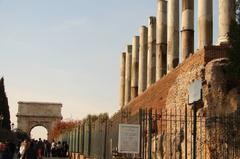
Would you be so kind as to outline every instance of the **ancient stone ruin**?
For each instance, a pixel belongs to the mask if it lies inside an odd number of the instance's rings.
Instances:
[[[30,133],[33,128],[37,126],[42,126],[46,128],[48,132],[48,140],[49,138],[49,134],[52,130],[55,124],[60,121],[62,120],[62,113],[61,115],[62,104],[60,103],[53,103],[33,102],[18,102],[18,108],[17,119],[18,129],[19,129],[25,132],[30,136]]]
[[[132,44],[127,46],[126,52],[124,52],[121,58],[121,75],[120,98],[120,107],[124,107],[132,99],[141,94],[150,86],[179,65],[179,53],[181,52],[182,57],[182,61],[186,60],[189,56],[189,55],[194,53],[194,0],[182,0],[182,20],[181,31],[179,29],[179,0],[157,0],[157,17],[149,17],[148,22],[148,27],[145,26],[141,26],[139,32],[140,36],[134,36]],[[198,50],[204,49],[204,47],[213,45],[212,41],[213,37],[213,13],[212,0],[198,0],[198,34],[199,32],[198,41]],[[217,46],[221,46],[221,44],[226,44],[230,41],[228,35],[230,28],[230,23],[235,17],[234,8],[235,0],[219,0],[219,24],[218,26],[219,30]],[[179,48],[179,35],[181,33],[181,50]]]
[[[234,20],[235,0],[219,0],[219,31],[217,44],[213,44],[213,0],[198,0],[198,31],[198,46],[196,51],[194,51],[194,0],[182,0],[181,14],[182,18],[181,27],[179,25],[179,6],[180,0],[157,0],[157,17],[149,17],[148,22],[148,26],[141,26],[139,30],[139,35],[133,37],[132,44],[126,46],[126,51],[121,54],[120,87],[120,92],[119,111],[109,118],[101,115],[93,117],[89,116],[84,120],[74,129],[62,135],[63,141],[67,141],[70,146],[70,157],[73,159],[85,158],[104,159],[122,158],[155,159],[199,159],[240,159],[240,87],[239,78],[232,78],[228,73],[230,40],[229,35],[231,21]],[[118,136],[119,124],[136,124],[140,125],[140,140],[139,153],[132,154],[128,153],[119,153],[118,148]],[[195,80],[200,81],[201,89],[201,100],[193,104],[189,102],[189,87]],[[124,142],[127,146],[128,141]]]
[[[179,0],[157,0],[157,17],[149,17],[148,26],[141,26],[139,36],[134,36],[131,51],[128,46],[126,52],[122,53],[121,60],[120,100],[119,105],[122,112],[127,112],[130,117],[140,113],[140,110],[144,110],[147,118],[149,118],[149,109],[153,113],[152,118],[156,125],[151,132],[144,133],[142,139],[144,143],[140,157],[150,158],[192,158],[194,149],[193,140],[193,121],[192,106],[188,103],[189,89],[189,85],[195,80],[202,80],[202,100],[198,104],[197,118],[196,151],[197,158],[240,158],[240,141],[238,136],[240,128],[240,116],[239,112],[240,96],[239,81],[233,80],[228,76],[226,70],[228,63],[230,22],[235,19],[235,0],[219,0],[219,22],[218,26],[219,30],[217,44],[213,44],[213,0],[198,0],[198,49],[194,53],[194,0],[182,0],[181,14],[182,18],[181,27],[179,27]],[[145,124],[146,131],[149,131],[149,119]],[[180,57],[181,52],[182,63],[179,62]],[[148,138],[151,133],[151,143]],[[181,32],[181,45],[179,38]],[[150,146],[151,153],[147,150]]]

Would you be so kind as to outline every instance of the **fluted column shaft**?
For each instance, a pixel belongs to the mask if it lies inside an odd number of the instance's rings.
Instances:
[[[124,53],[126,52],[122,53],[121,58],[120,73],[120,103],[119,103],[121,108],[124,106],[125,102],[125,74],[126,58],[126,53]]]
[[[147,65],[147,87],[148,87],[154,83],[155,83],[156,77],[156,17],[149,17],[148,22],[148,48]]]
[[[182,36],[182,60],[185,60],[189,55],[189,54],[194,52],[194,0],[182,0],[182,28],[181,32]]]
[[[131,65],[132,61],[131,63],[132,59],[132,46],[130,45],[128,45],[126,51],[126,64],[125,68],[126,66],[125,81],[125,106],[131,99]]]
[[[198,0],[198,33],[199,31],[198,40],[198,48],[201,49],[205,46],[207,46],[212,45],[213,33],[213,4],[212,0]]]
[[[167,65],[167,1],[163,0],[158,0],[157,3],[157,17],[156,22],[157,20],[156,33],[156,80],[159,80],[165,73],[166,75]]]
[[[131,99],[132,99],[138,96],[138,81],[139,65],[139,36],[135,36],[133,37],[132,46],[132,69],[131,67],[132,71],[130,72],[132,72],[131,79]]]
[[[179,62],[179,0],[168,0],[168,20],[167,41],[167,72],[169,72],[177,66]]]
[[[140,42],[139,59],[139,77],[138,90],[138,94],[140,94],[144,92],[147,86],[147,50],[148,34],[148,30],[146,26],[142,26],[140,29]]]

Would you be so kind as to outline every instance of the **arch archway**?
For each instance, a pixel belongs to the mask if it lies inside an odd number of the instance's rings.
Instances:
[[[31,135],[30,133],[33,128],[38,126],[42,126],[46,128],[48,133],[52,131],[54,124],[62,119],[61,111],[62,105],[61,103],[52,103],[32,102],[18,102],[17,124],[17,127],[28,134],[29,136]],[[49,137],[48,135],[48,139],[49,141]]]
[[[33,139],[38,140],[40,138],[43,140],[47,140],[48,138],[48,130],[43,126],[40,125],[38,126],[33,127],[30,131],[30,138]]]

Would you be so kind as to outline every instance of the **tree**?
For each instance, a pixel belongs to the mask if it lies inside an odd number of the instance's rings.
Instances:
[[[50,140],[57,139],[60,135],[65,133],[66,132],[70,131],[74,128],[76,127],[79,122],[80,121],[61,121],[57,122],[54,126],[53,129],[49,134],[49,136]]]
[[[239,79],[240,75],[240,40],[240,5],[240,1],[237,1],[236,6],[236,20],[233,20],[230,27],[230,31],[229,35],[230,39],[230,45],[231,45],[230,49],[230,53],[229,57],[230,63],[228,67],[228,71],[231,77],[232,77],[235,79]]]
[[[19,142],[20,142],[26,139],[30,139],[30,138],[27,133],[21,130],[21,129],[16,128],[11,131],[15,134],[15,135],[18,141]]]
[[[1,78],[0,81],[0,115],[2,116],[2,120],[0,122],[1,122],[0,125],[1,123],[0,127],[4,128],[8,130],[10,130],[11,129],[10,124],[10,115],[9,110],[8,99],[5,92],[4,82],[4,78]]]
[[[238,24],[240,24],[240,0],[236,0],[236,19]]]

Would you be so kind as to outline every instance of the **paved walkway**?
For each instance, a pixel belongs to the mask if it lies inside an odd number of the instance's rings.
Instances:
[[[55,157],[45,158],[45,157],[41,159],[67,159],[69,158],[65,158]],[[17,157],[13,158],[16,159],[17,159]]]
[[[45,157],[41,159],[69,159],[67,158],[63,158],[55,157],[45,158]],[[14,159],[19,159],[16,157],[14,157]]]
[[[56,157],[52,157],[50,158],[42,158],[45,159],[67,159],[69,158],[64,158]]]
[[[51,157],[47,158],[43,157],[42,159],[68,159],[70,158],[65,158],[55,157]],[[15,154],[14,159],[18,159],[20,158],[17,158],[17,154]]]

